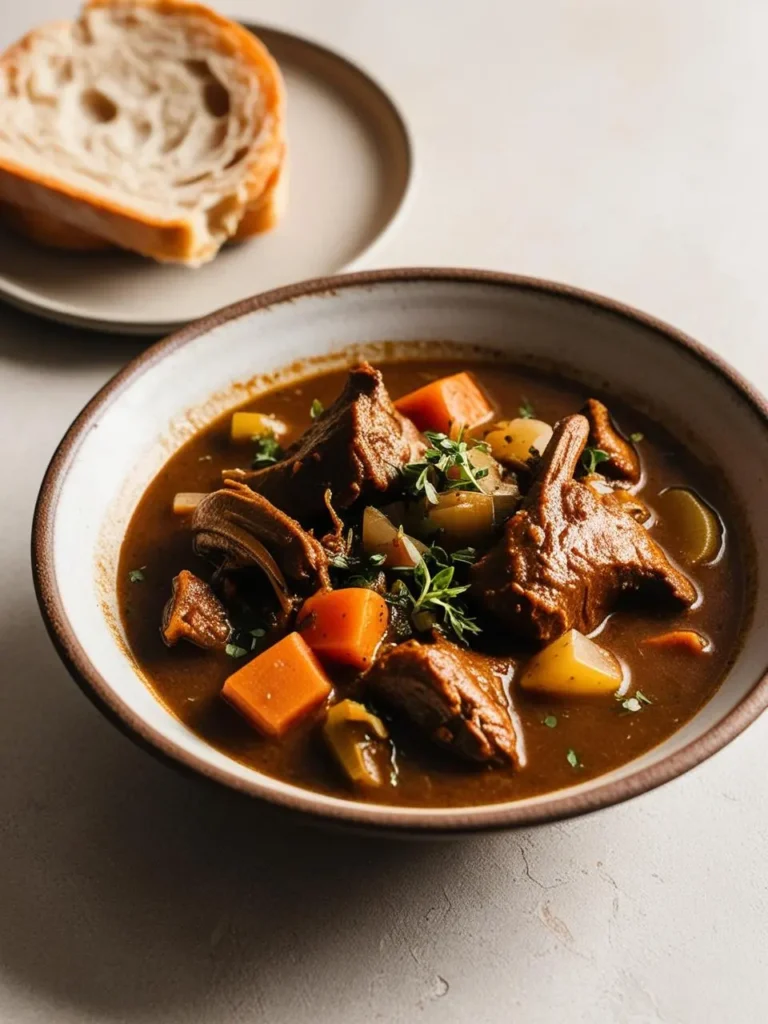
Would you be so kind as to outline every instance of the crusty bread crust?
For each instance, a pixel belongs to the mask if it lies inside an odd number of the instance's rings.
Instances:
[[[57,226],[57,222],[72,226],[72,247],[84,248],[88,235],[161,261],[181,262],[196,265],[213,257],[221,244],[201,248],[200,234],[194,218],[164,220],[132,209],[128,205],[101,197],[7,158],[0,158],[0,200],[29,212],[15,218],[21,229],[51,243],[55,237],[60,245],[67,235]],[[252,149],[244,174],[247,199],[240,210],[231,196],[207,215],[240,223],[251,204],[263,211],[249,218],[243,234],[252,234],[256,225],[272,222],[275,216],[267,187],[278,171],[283,157],[284,89],[280,71],[264,45],[246,29],[199,4],[185,0],[90,0],[84,11],[101,8],[148,9],[161,14],[188,15],[203,19],[212,28],[212,43],[218,51],[246,62],[258,79],[264,100],[266,133]],[[12,75],[21,58],[36,45],[38,30],[34,30],[0,57],[0,65]]]
[[[40,211],[0,202],[0,220],[6,223],[15,232],[45,247],[75,252],[97,252],[117,248],[114,244],[101,237]],[[286,152],[281,163],[274,173],[262,195],[247,208],[236,233],[232,237],[231,242],[244,241],[253,236],[270,231],[278,225],[287,204],[288,180],[289,172]]]

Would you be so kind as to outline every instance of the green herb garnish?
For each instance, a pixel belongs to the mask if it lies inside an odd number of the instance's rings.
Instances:
[[[582,455],[582,464],[587,473],[591,474],[596,472],[597,466],[610,458],[609,454],[602,449],[590,447],[586,447]]]
[[[476,550],[472,547],[468,547],[451,553],[450,558],[455,563],[461,563],[471,565],[476,561]]]
[[[458,598],[469,589],[468,585],[458,585],[454,583],[455,566],[442,566],[433,576],[427,564],[427,560],[423,557],[415,567],[408,571],[419,591],[415,595],[402,580],[392,588],[392,602],[411,609],[411,619],[416,628],[423,630],[441,621],[442,625],[452,632],[460,642],[466,643],[466,634],[478,634],[482,631],[480,626],[469,616],[465,607]]]
[[[245,656],[249,652],[245,648],[233,643],[228,643],[225,648],[225,653],[232,658],[240,658]]]
[[[637,690],[634,696],[622,699],[622,695],[617,695],[617,699],[626,713],[636,713],[642,710],[644,704],[649,706],[653,702],[646,696],[641,691]]]
[[[259,627],[248,630],[248,634],[250,637],[250,650],[254,651],[259,645],[260,640],[266,636],[266,629]]]
[[[325,411],[323,403],[318,399],[314,399],[311,404],[310,411],[310,416],[313,421],[317,420]]]
[[[576,752],[572,749],[569,749],[566,755],[566,758],[570,766],[575,769],[583,767]]]
[[[253,442],[257,445],[252,464],[252,468],[259,468],[269,464],[274,464],[283,456],[283,450],[276,438],[273,432],[253,437]]]
[[[363,559],[347,553],[339,553],[330,560],[330,565],[343,572],[355,572],[342,583],[346,587],[359,587],[366,588],[376,581],[386,560],[386,554],[375,554]]]
[[[543,720],[543,724],[549,728],[554,728],[558,725],[558,720],[556,716],[552,715],[547,715]]]
[[[644,434],[640,432],[634,432],[629,435],[630,441],[634,443],[641,443],[644,439]]]
[[[523,396],[521,404],[518,409],[518,417],[525,419],[531,419],[535,417],[535,413],[533,407],[527,398]]]
[[[472,547],[458,550],[449,554],[444,548],[433,542],[427,551],[424,553],[424,557],[432,568],[437,570],[455,565],[472,565],[476,559],[476,550]]]
[[[137,583],[144,582],[145,578],[144,571],[148,567],[144,566],[138,569],[133,569],[128,572],[128,578],[131,583]]]
[[[489,474],[488,467],[476,468],[470,458],[470,452],[474,450],[489,453],[491,448],[484,442],[469,442],[463,441],[463,427],[455,441],[445,434],[427,431],[425,435],[430,444],[421,461],[408,464],[403,468],[404,475],[411,480],[409,491],[412,496],[419,497],[423,494],[432,505],[438,503],[438,491],[463,490],[481,492],[480,480]]]

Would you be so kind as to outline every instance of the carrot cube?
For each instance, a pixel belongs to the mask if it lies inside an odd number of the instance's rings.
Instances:
[[[227,679],[221,695],[262,732],[277,737],[284,735],[295,723],[321,705],[331,693],[332,686],[316,656],[298,633],[293,632],[262,653]]]
[[[442,378],[412,392],[394,402],[398,411],[412,420],[419,430],[429,430],[455,436],[460,428],[471,429],[488,420],[493,414],[493,407],[472,376],[465,371],[454,375]]]
[[[297,628],[308,645],[324,660],[355,667],[362,670],[372,666],[376,651],[388,628],[389,610],[386,601],[375,591],[364,588],[348,588],[337,590],[319,591],[305,602],[297,619]]]

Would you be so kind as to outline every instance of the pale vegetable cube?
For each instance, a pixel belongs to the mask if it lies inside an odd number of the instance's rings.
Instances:
[[[365,555],[383,555],[385,559],[384,565],[391,568],[412,568],[420,562],[423,552],[427,549],[424,545],[403,533],[379,509],[369,506],[364,511],[362,537]]]
[[[525,466],[531,457],[531,449],[542,455],[552,435],[552,429],[550,425],[540,420],[523,418],[518,418],[508,421],[501,421],[493,424],[484,432],[484,440],[490,446],[493,457],[501,463],[519,468]]]
[[[175,515],[187,515],[193,513],[203,498],[207,496],[205,492],[179,492],[174,496],[172,508]]]
[[[494,509],[494,498],[488,494],[458,490],[444,493],[439,495],[437,504],[428,506],[426,528],[428,534],[434,534],[439,544],[450,549],[472,546],[480,546],[491,539],[495,526]]]
[[[712,561],[719,553],[722,540],[722,533],[719,521],[715,513],[696,495],[688,489],[675,487],[664,491],[656,500],[656,508],[661,522],[673,535],[673,540],[667,544],[670,553],[689,565],[695,565]]]
[[[474,469],[484,471],[484,475],[479,477],[477,481],[481,491],[487,494],[518,494],[517,482],[514,477],[510,480],[505,478],[509,475],[491,453],[480,447],[471,448],[468,454],[468,459]]]
[[[248,442],[255,438],[273,435],[279,437],[285,434],[288,428],[285,423],[275,417],[255,412],[238,411],[233,414],[231,424],[231,441],[236,442]]]
[[[528,691],[561,697],[579,697],[604,696],[615,694],[621,687],[623,676],[621,665],[615,656],[573,628],[550,644],[528,662],[520,680],[520,686]]]

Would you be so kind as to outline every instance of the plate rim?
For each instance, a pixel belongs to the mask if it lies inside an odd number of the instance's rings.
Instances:
[[[395,89],[365,68],[356,60],[344,52],[315,38],[266,22],[247,19],[234,19],[254,35],[268,34],[311,49],[339,63],[364,82],[386,106],[399,133],[406,170],[403,188],[385,224],[359,252],[323,277],[358,271],[401,224],[413,198],[417,173],[416,148],[414,133]],[[146,320],[106,319],[72,309],[44,297],[36,298],[29,289],[10,282],[0,273],[0,301],[24,312],[51,322],[100,333],[160,339],[198,321],[201,317],[188,319]],[[203,316],[213,316],[226,305],[212,309]]]
[[[598,784],[586,792],[557,791],[538,803],[504,803],[444,809],[438,817],[433,809],[341,802],[320,807],[310,800],[307,791],[295,786],[283,794],[265,790],[257,779],[237,779],[183,749],[148,724],[111,692],[106,680],[95,669],[70,624],[58,589],[53,558],[53,538],[58,500],[63,482],[84,438],[105,408],[150,367],[177,349],[229,322],[286,302],[352,288],[401,283],[471,283],[528,291],[581,304],[600,314],[613,314],[654,331],[698,361],[753,410],[768,435],[768,399],[723,358],[675,327],[623,303],[586,290],[547,280],[488,270],[413,267],[377,270],[314,279],[262,293],[213,313],[152,346],[133,359],[90,400],[67,431],[48,466],[35,507],[32,534],[32,562],[36,596],[47,631],[62,661],[81,690],[123,733],[168,764],[278,808],[307,815],[310,820],[366,830],[416,836],[486,832],[547,823],[603,809],[648,792],[688,772],[730,743],[768,708],[768,664],[760,670],[748,693],[722,718],[681,749],[625,777]]]

